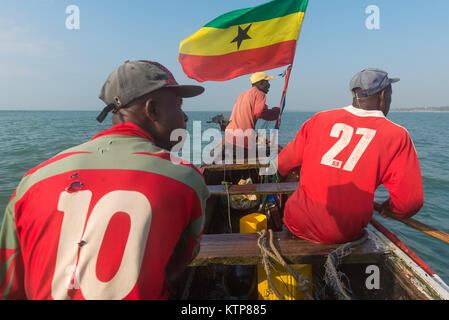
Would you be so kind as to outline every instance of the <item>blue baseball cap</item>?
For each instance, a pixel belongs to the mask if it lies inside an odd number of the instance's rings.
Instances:
[[[361,71],[355,75],[352,79],[350,83],[350,90],[355,97],[354,89],[359,88],[363,90],[357,95],[360,97],[365,97],[373,95],[381,91],[393,83],[400,81],[400,78],[388,78],[388,73],[382,70],[375,68],[368,68]]]

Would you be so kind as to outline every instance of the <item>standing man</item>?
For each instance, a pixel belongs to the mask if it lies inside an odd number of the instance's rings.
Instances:
[[[386,117],[390,109],[392,92],[391,84],[400,80],[388,78],[388,73],[378,69],[370,68],[357,73],[350,82],[350,89],[354,96],[353,105],[345,108],[319,113],[304,123],[294,140],[278,156],[278,172],[285,177],[294,168],[301,167],[298,190],[287,201],[284,216],[284,223],[295,236],[317,243],[342,243],[357,240],[372,217],[373,209],[374,193],[379,185],[384,185],[390,191],[390,199],[383,203],[383,209],[390,209],[398,218],[409,218],[418,212],[423,204],[423,194],[422,181],[418,159],[413,143],[406,129],[389,121]]]
[[[26,173],[7,206],[0,234],[0,299],[164,299],[168,296],[170,285],[197,254],[203,229],[205,202],[209,194],[201,174],[193,165],[185,163],[178,165],[171,162],[168,150],[178,142],[169,140],[172,130],[186,127],[187,117],[181,109],[182,98],[197,96],[205,90],[201,86],[179,86],[171,73],[159,63],[148,61],[127,61],[109,76],[99,96],[108,105],[97,119],[101,122],[111,110],[113,127],[98,134],[89,141],[61,153]]]
[[[266,75],[264,72],[257,72],[250,77],[252,88],[244,92],[237,98],[230,119],[230,121],[225,131],[225,139],[227,143],[245,149],[254,148],[253,142],[255,142],[256,136],[255,127],[258,119],[263,119],[267,121],[277,120],[280,113],[280,107],[269,109],[266,104],[266,95],[268,92],[270,87],[269,80],[271,80],[275,77]]]

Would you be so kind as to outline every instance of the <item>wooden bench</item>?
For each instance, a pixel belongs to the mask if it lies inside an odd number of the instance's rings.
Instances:
[[[190,266],[204,266],[212,264],[241,265],[255,265],[262,262],[262,257],[260,249],[257,244],[258,234],[241,234],[234,233],[230,234],[207,234],[203,236],[199,255],[191,262]],[[274,243],[280,253],[288,263],[299,264],[312,264],[316,263],[323,264],[328,254],[340,246],[340,245],[315,244],[298,238],[288,232],[274,232]],[[380,261],[387,252],[378,247],[369,239],[362,244],[356,247],[350,255],[344,258],[344,263],[376,263]]]
[[[200,168],[201,170],[222,171],[228,171],[243,170],[256,169],[265,168],[269,167],[269,164],[263,164],[256,160],[252,160],[254,161],[245,161],[244,163],[240,164],[236,163],[228,164],[219,164],[201,165]]]
[[[258,184],[236,185],[232,185],[228,186],[229,195],[253,194],[261,195],[266,194],[291,194],[297,190],[298,182],[286,182],[282,183],[272,183]],[[226,189],[226,185],[209,185],[208,189],[211,195],[220,196],[227,195]]]

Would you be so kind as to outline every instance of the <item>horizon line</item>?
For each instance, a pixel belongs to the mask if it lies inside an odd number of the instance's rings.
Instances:
[[[4,109],[0,107],[0,111],[10,111],[25,112],[29,111],[33,112],[34,111],[39,112],[43,111],[50,112],[48,111],[68,112],[78,111],[91,112],[101,112],[101,110],[78,109],[8,109],[6,108]],[[191,110],[183,110],[186,112],[232,112],[232,108],[231,110],[212,110],[198,109],[195,109]],[[322,109],[318,110],[288,110],[284,111],[284,113],[291,112],[319,112],[327,110],[328,109]]]

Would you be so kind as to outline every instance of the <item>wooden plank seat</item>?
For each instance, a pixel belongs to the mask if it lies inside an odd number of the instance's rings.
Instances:
[[[268,194],[292,194],[297,188],[299,182],[286,182],[282,183],[272,183],[258,184],[236,185],[232,185],[228,186],[228,190],[230,195],[255,194],[259,195]],[[211,195],[219,196],[223,195],[227,195],[226,189],[226,185],[209,185],[208,188]]]
[[[241,164],[237,163],[225,164],[219,164],[201,165],[200,168],[201,170],[222,171],[228,171],[256,169],[269,167],[269,163],[263,164],[256,160],[252,160],[248,161],[249,160],[245,159],[245,162]]]
[[[262,262],[262,258],[261,251],[257,244],[259,234],[244,234],[232,233],[230,234],[206,234],[202,237],[200,252],[196,258],[191,262],[190,266],[204,266],[212,264],[241,265],[254,265]],[[316,263],[323,264],[328,254],[340,246],[339,244],[316,244],[296,237],[289,232],[274,232],[274,244],[287,263],[300,264],[312,264]],[[376,263],[382,260],[387,251],[381,249],[372,241],[369,239],[360,245],[354,248],[353,252],[343,259],[344,263]]]

